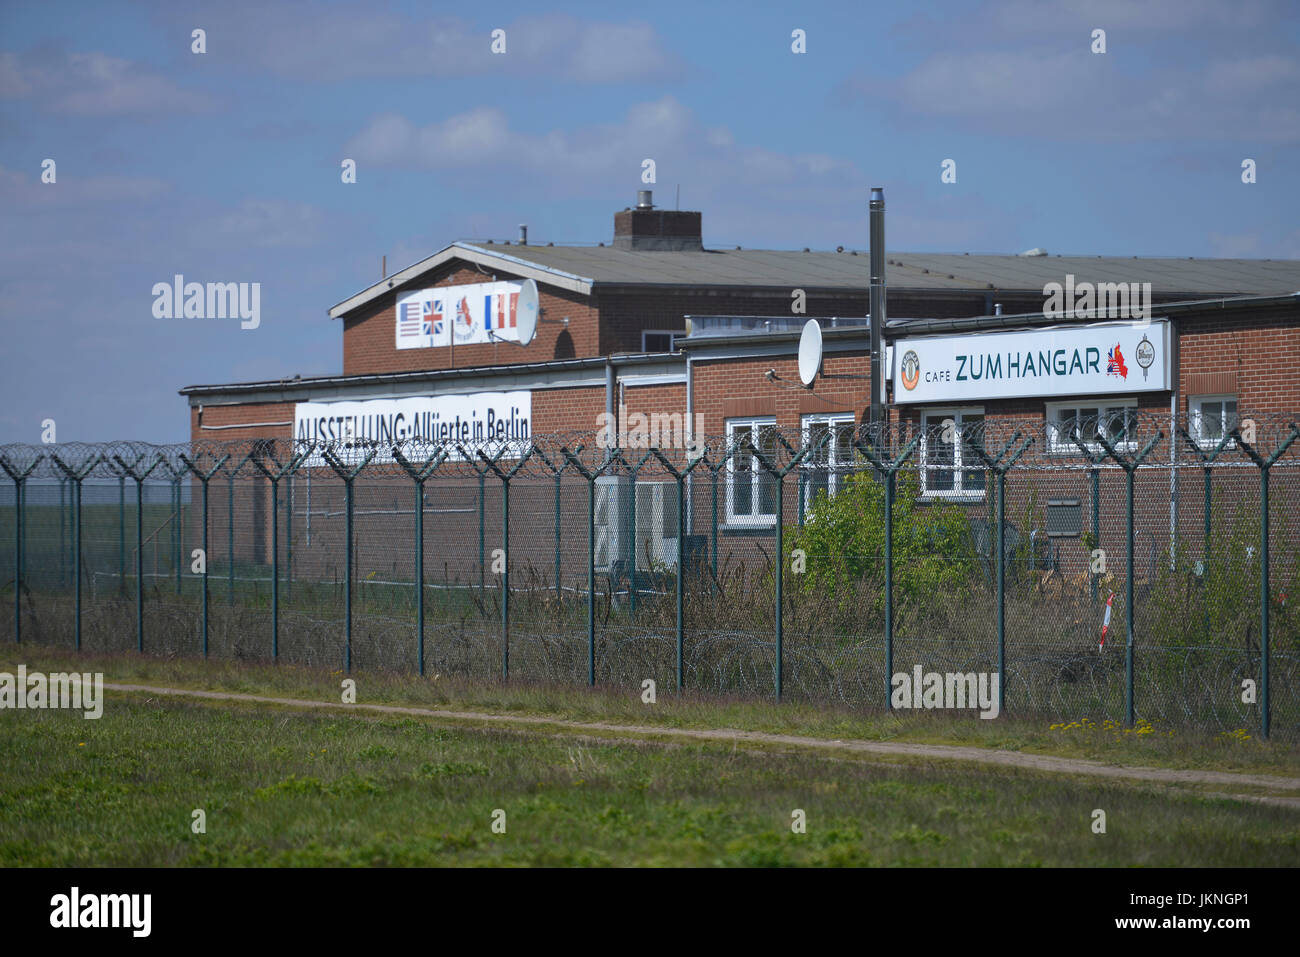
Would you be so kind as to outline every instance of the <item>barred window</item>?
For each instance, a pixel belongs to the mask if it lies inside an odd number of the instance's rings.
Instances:
[[[1192,396],[1189,401],[1189,431],[1199,444],[1212,449],[1239,424],[1237,409],[1237,397],[1230,395]]]
[[[728,449],[735,451],[727,460],[727,523],[734,525],[771,525],[776,521],[776,492],[775,479],[763,469],[757,458],[745,448],[747,442],[773,462],[776,443],[775,418],[729,419],[726,424]]]
[[[969,435],[985,420],[982,407],[923,410],[921,415],[922,435],[920,450],[922,497],[980,500],[985,490],[985,474],[982,462],[969,446]]]
[[[1062,403],[1047,403],[1048,448],[1054,453],[1079,455],[1080,451],[1076,439],[1094,454],[1104,451],[1097,438],[1103,437],[1117,450],[1134,450],[1137,425],[1137,399],[1108,399],[1104,404]]]
[[[856,420],[852,414],[823,414],[805,416],[802,425],[804,448],[810,450],[803,461],[803,510],[810,511],[819,494],[834,496],[852,469],[854,461],[853,440]]]

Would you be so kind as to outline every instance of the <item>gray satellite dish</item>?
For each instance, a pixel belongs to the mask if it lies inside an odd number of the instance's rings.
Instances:
[[[518,296],[516,317],[517,321],[518,341],[521,346],[526,346],[533,340],[536,334],[540,311],[538,290],[535,280],[529,279],[523,282]]]
[[[805,324],[801,334],[798,352],[798,370],[801,381],[806,386],[812,385],[821,369],[823,353],[822,329],[816,319],[810,319]]]

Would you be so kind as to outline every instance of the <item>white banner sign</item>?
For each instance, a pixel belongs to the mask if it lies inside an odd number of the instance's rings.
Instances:
[[[492,282],[425,289],[401,296],[396,303],[396,349],[406,349],[484,343],[496,340],[518,341],[517,307],[521,284],[514,282]]]
[[[912,403],[1076,395],[1103,396],[1170,389],[1170,328],[1167,319],[1145,322],[1119,322],[1000,333],[901,339],[894,343],[894,403]]]
[[[492,454],[491,444],[511,440],[528,440],[531,435],[531,391],[512,391],[429,397],[330,402],[300,402],[295,406],[294,443],[301,452],[309,443],[334,444],[335,449],[378,450],[373,462],[392,462],[391,447],[408,441],[462,443],[471,453],[482,447]],[[340,452],[341,461],[358,461],[365,453]],[[308,467],[325,464],[315,451],[305,462]],[[520,441],[511,452],[528,448],[528,442]]]

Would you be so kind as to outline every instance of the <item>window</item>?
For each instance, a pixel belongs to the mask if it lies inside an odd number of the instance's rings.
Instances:
[[[1200,445],[1212,449],[1217,446],[1224,436],[1239,425],[1236,396],[1224,395],[1192,396],[1189,401],[1189,431]]]
[[[769,462],[775,464],[776,431],[775,420],[771,418],[728,420],[726,425],[728,449],[735,451],[727,460],[728,474],[726,504],[728,525],[773,525],[776,519],[776,489],[774,477],[761,467],[756,457],[745,449],[746,442],[762,452]]]
[[[1131,450],[1135,447],[1137,404],[1135,399],[1111,399],[1102,404],[1066,403],[1048,403],[1047,410],[1048,447],[1051,452],[1062,454],[1080,454],[1080,449],[1073,439],[1078,438],[1090,452],[1096,454],[1104,451],[1097,439],[1101,435],[1118,451]]]
[[[647,330],[642,332],[642,342],[643,352],[650,353],[669,353],[678,351],[676,345],[677,340],[685,337],[686,333],[682,331],[668,330]]]
[[[803,463],[804,480],[803,505],[805,512],[811,509],[818,495],[823,492],[829,496],[835,495],[852,468],[854,460],[853,440],[856,426],[853,414],[827,415],[806,415],[803,420],[803,446],[810,450]]]
[[[984,419],[983,408],[926,409],[921,415],[922,439],[920,450],[921,474],[921,491],[923,497],[977,500],[983,498],[985,486],[985,467],[966,440],[972,430],[981,425]],[[952,434],[945,437],[945,420],[952,420]]]

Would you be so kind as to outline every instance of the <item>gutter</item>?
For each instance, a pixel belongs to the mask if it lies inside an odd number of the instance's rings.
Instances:
[[[959,332],[977,329],[1020,328],[1048,323],[1057,325],[1106,321],[1115,318],[1101,315],[1071,316],[1048,316],[1042,313],[970,317],[954,319],[916,319],[887,321],[886,329],[896,336],[934,332]],[[1193,312],[1203,312],[1216,307],[1222,311],[1236,311],[1273,305],[1300,305],[1300,292],[1282,295],[1228,297],[1167,303],[1152,303],[1151,312],[1162,316]]]

